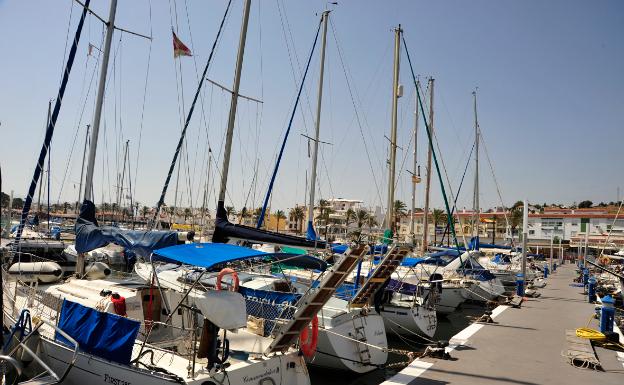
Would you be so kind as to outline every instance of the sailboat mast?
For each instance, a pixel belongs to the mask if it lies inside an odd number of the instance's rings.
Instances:
[[[426,180],[425,200],[422,245],[421,251],[423,255],[427,251],[428,241],[429,206],[430,200],[431,169],[432,161],[432,140],[430,140],[430,144],[428,147],[427,161]],[[433,138],[434,127],[433,120],[434,83],[435,79],[431,78],[429,80],[429,95],[430,99],[429,104],[429,124],[430,134]]]
[[[232,144],[233,135],[239,92],[246,38],[251,4],[251,0],[246,0],[244,5],[243,18],[241,29],[235,73],[233,86],[231,100],[226,137],[223,165],[218,201],[219,207],[223,207],[225,199]]]
[[[410,209],[411,216],[410,225],[410,234],[413,244],[415,244],[415,221],[414,216],[416,196],[416,186],[419,181],[419,176],[417,170],[418,166],[417,161],[417,137],[419,118],[418,98],[418,94],[415,92],[415,105],[414,118],[415,116],[413,135],[414,144],[413,155],[412,182],[411,211]],[[418,87],[420,83],[416,83],[416,87]]]
[[[89,140],[90,125],[88,124],[87,123],[86,130],[85,139],[83,152],[83,156],[81,165],[81,170],[80,181],[79,185],[77,205],[76,210],[79,210],[82,194],[82,189],[84,177],[84,172],[85,160],[87,152],[87,147]]]
[[[397,133],[397,113],[399,93],[399,78],[400,56],[400,42],[402,30],[400,25],[394,29],[395,36],[394,59],[392,94],[391,127],[389,158],[388,193],[386,220],[387,227],[393,232],[394,230],[394,197],[395,193],[394,186],[395,186]]]
[[[477,112],[477,99],[476,90],[472,92],[473,98],[474,119],[475,141],[475,175],[474,186],[473,209],[473,236],[477,237],[476,239],[475,250],[479,249],[479,242],[478,238],[479,234],[480,214],[479,195],[479,145],[480,139]]]
[[[99,82],[95,110],[89,153],[83,197],[87,200],[93,201],[92,190],[93,192],[93,178],[99,132],[105,89],[108,66],[110,55],[110,51],[114,29],[114,23],[116,14],[117,0],[111,0],[108,24],[106,24],[107,30],[106,34]]]
[[[320,124],[322,104],[323,83],[324,77],[324,70],[326,46],[327,27],[329,14],[329,9],[323,12],[322,17],[323,31],[322,36],[320,56],[320,64],[318,90],[315,129],[315,138],[313,145],[311,177],[309,188],[308,224],[308,232],[311,232],[313,228],[315,193],[317,171],[318,149],[320,137]]]

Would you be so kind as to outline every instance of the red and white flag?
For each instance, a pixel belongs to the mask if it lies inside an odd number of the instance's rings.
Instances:
[[[178,38],[174,31],[172,31],[173,36],[173,40],[174,58],[180,56],[192,56],[190,49]]]

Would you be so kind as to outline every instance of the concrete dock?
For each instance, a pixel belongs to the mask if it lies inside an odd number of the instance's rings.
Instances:
[[[582,294],[583,288],[570,286],[575,275],[575,265],[563,265],[547,279],[548,285],[540,290],[541,297],[525,301],[520,309],[500,306],[493,311],[494,324],[474,323],[450,339],[449,349],[453,360],[441,360],[428,358],[418,359],[389,380],[385,381],[383,385],[428,384],[432,385],[453,384],[518,384],[522,385],[545,384],[621,384],[624,380],[624,354],[601,348],[595,349],[604,371],[574,368],[564,356],[568,348],[565,332],[581,327],[599,329],[597,319],[589,320],[596,306],[587,302],[587,296]]]

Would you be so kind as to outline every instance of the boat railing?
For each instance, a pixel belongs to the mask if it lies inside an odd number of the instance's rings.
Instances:
[[[38,318],[33,322],[37,325],[22,339],[17,341],[17,344],[8,352],[7,356],[0,356],[0,362],[7,362],[13,366],[19,374],[22,371],[21,363],[12,357],[19,351],[28,355],[45,371],[37,375],[39,385],[45,385],[62,383],[74,366],[78,355],[79,345],[72,337],[53,323],[44,319]],[[27,342],[32,338],[41,334],[39,332],[43,325],[52,330],[57,334],[66,339],[73,347],[73,351],[72,356],[62,374],[58,374],[51,368],[29,347]],[[43,376],[46,372],[49,376]]]

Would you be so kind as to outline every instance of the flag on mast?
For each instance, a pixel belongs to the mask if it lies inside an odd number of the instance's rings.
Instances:
[[[192,56],[190,49],[179,39],[173,30],[172,29],[173,39],[174,58],[180,56]]]

